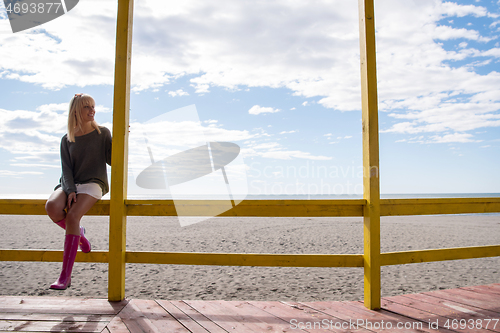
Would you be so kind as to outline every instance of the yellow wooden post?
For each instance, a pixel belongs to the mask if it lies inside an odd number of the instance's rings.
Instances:
[[[119,301],[125,298],[125,262],[126,240],[126,211],[125,200],[127,196],[128,156],[128,131],[130,96],[130,78],[133,8],[133,0],[118,0],[118,6],[116,40],[115,73],[113,110],[113,134],[111,180],[109,251],[108,296],[109,301]]]
[[[362,119],[363,141],[364,197],[367,201],[364,210],[364,305],[370,309],[379,309],[381,304],[380,259],[380,201],[379,178],[379,160],[377,86],[374,11],[374,0],[359,0],[360,44],[361,77],[362,99]]]

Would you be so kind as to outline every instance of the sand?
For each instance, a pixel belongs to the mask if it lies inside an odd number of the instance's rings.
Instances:
[[[347,254],[363,253],[363,218],[214,218],[182,228],[174,217],[129,217],[127,225],[127,249],[133,251],[227,252],[250,253],[312,253]],[[310,268],[246,267],[127,264],[126,271],[126,298],[182,300],[204,299],[209,300],[287,300],[304,301],[327,300],[363,300],[363,268]],[[500,244],[500,215],[463,215],[384,217],[381,223],[381,252],[469,246],[494,245]],[[382,296],[388,296],[500,282],[500,257],[425,263],[382,267]],[[62,292],[48,289],[58,276],[61,263],[35,262],[0,262],[0,295],[29,295],[80,296],[98,298],[107,298],[107,265],[95,263],[75,263],[71,287]],[[0,217],[0,249],[63,249],[63,230],[55,225],[45,216],[4,216]],[[108,250],[108,217],[86,217],[82,221],[94,250]]]

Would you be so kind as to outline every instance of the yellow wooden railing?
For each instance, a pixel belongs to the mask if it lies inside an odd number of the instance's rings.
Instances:
[[[500,198],[395,199],[380,199],[379,182],[379,160],[377,90],[374,14],[373,0],[359,0],[360,44],[362,107],[364,200],[247,200],[218,216],[306,217],[358,216],[364,219],[364,254],[279,254],[142,252],[126,251],[126,216],[176,216],[173,200],[127,200],[128,148],[128,135],[133,6],[133,0],[118,0],[113,118],[113,133],[111,191],[111,200],[100,200],[86,215],[110,215],[109,251],[93,251],[87,254],[79,252],[75,260],[79,262],[109,263],[108,296],[109,301],[119,301],[125,298],[125,263],[134,263],[204,265],[311,267],[364,267],[364,296],[365,306],[371,309],[380,309],[380,266],[436,261],[500,256],[500,245],[384,253],[380,253],[380,216],[478,213],[500,213]],[[62,261],[63,252],[47,250],[22,250],[0,249],[0,261],[42,261],[53,262]],[[22,200],[6,199],[0,201],[0,214],[45,215],[44,200]],[[219,201],[176,201],[176,206],[188,204],[191,215],[214,216],[219,212]]]
[[[79,252],[76,258],[77,262],[90,262],[109,263],[109,284],[124,285],[124,278],[111,272],[111,261],[116,260],[115,266],[121,267],[128,263],[251,266],[312,267],[366,267],[364,254],[288,254],[210,253],[150,252],[128,251],[123,250],[123,255],[112,257],[113,250],[110,245],[109,251],[93,251],[87,254]],[[367,204],[366,199],[358,200],[247,200],[218,216],[285,217],[320,217],[345,216],[363,217]],[[500,212],[500,198],[448,198],[444,199],[380,199],[380,216],[423,215],[470,213],[489,213]],[[381,266],[425,262],[500,256],[500,245],[381,253],[377,253]],[[124,216],[176,216],[175,208],[172,200],[124,200]],[[53,262],[62,261],[62,251],[42,250],[9,250],[1,249],[0,254],[0,261],[42,261]],[[44,200],[27,200],[5,199],[0,201],[0,214],[45,215]],[[187,201],[183,204],[190,206],[193,215],[210,214],[210,210],[218,211],[218,201]],[[110,200],[100,200],[86,215],[110,215]],[[117,233],[110,225],[110,240],[124,237],[124,230]],[[380,274],[374,274],[378,280],[376,284],[380,285]],[[115,300],[112,296],[110,291],[109,298]],[[370,307],[375,309],[381,305]]]

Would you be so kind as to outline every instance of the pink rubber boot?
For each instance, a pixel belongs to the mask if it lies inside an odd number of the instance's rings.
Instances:
[[[80,250],[81,248],[82,252],[87,253],[91,252],[91,244],[85,236],[85,228],[82,226],[80,226]],[[66,226],[65,219],[62,220],[58,222],[55,222],[55,224],[59,225],[61,228],[66,229]]]
[[[80,235],[75,235],[67,234],[65,237],[64,250],[62,270],[60,276],[56,282],[49,287],[52,289],[64,290],[71,285],[71,276],[72,270],[79,244],[80,240]]]

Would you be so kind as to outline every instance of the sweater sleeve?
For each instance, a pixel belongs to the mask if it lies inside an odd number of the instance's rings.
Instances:
[[[106,152],[106,163],[111,166],[111,159],[112,153],[111,155],[112,147],[112,139],[110,131],[107,128],[106,130],[105,146]]]
[[[68,195],[73,192],[76,192],[76,187],[74,182],[74,178],[70,156],[69,151],[68,142],[65,135],[61,141],[60,155],[61,155],[62,170],[61,185],[64,192]]]

